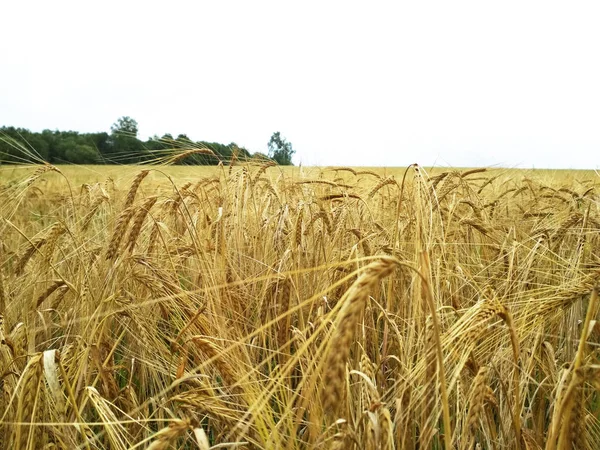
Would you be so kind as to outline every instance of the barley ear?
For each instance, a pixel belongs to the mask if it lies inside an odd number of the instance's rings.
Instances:
[[[134,210],[131,206],[121,212],[116,222],[114,231],[110,240],[106,254],[106,259],[110,260],[114,259],[117,255],[120,245],[128,225],[133,215]]]
[[[135,178],[128,192],[125,203],[122,210],[125,210],[132,206],[135,199],[136,194],[139,187],[144,178],[149,174],[149,170],[142,170]]]
[[[329,350],[324,369],[324,381],[323,404],[326,412],[335,415],[339,410],[342,403],[345,389],[346,373],[346,364],[354,338],[356,323],[366,304],[370,291],[378,284],[380,280],[390,275],[396,266],[396,259],[386,256],[369,264],[345,295],[345,300],[339,315],[340,317],[330,343]]]
[[[137,211],[133,219],[133,224],[129,234],[128,241],[126,247],[129,247],[129,251],[133,251],[144,221],[150,210],[157,201],[157,197],[150,197],[143,203]]]
[[[17,402],[17,410],[15,414],[15,425],[13,431],[11,448],[24,450],[30,448],[29,444],[33,438],[34,429],[28,423],[34,422],[41,379],[42,379],[43,364],[42,353],[32,356],[24,371],[20,381],[21,387]]]

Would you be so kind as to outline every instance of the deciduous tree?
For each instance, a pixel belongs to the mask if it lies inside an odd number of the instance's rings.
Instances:
[[[282,137],[279,130],[272,135],[268,144],[268,155],[280,165],[293,165],[292,161],[292,157],[295,152],[292,147],[292,144]]]

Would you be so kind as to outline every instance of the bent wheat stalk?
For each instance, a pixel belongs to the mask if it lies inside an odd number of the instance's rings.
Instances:
[[[330,347],[325,367],[324,382],[325,388],[323,394],[324,398],[323,402],[325,410],[333,414],[337,413],[343,397],[345,378],[346,364],[354,338],[356,323],[365,306],[370,291],[380,280],[390,275],[397,265],[396,259],[389,257],[384,257],[368,265],[355,283],[351,286],[340,314],[340,318],[331,341]]]

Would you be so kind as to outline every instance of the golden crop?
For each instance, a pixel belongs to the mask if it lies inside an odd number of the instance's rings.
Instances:
[[[597,284],[600,273],[600,177],[592,171],[426,170],[415,165],[405,169],[297,168],[244,164],[214,168],[170,166],[120,167],[0,166],[0,384],[0,449],[166,449],[170,448],[305,449],[416,449],[435,448],[596,449],[600,444],[600,376]]]

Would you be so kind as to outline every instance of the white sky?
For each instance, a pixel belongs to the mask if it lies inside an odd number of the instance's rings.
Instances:
[[[415,162],[424,165],[598,168],[600,159],[600,2],[467,1],[221,1],[55,1],[5,0],[1,6],[0,45],[0,123],[40,131],[45,128],[86,132],[108,130],[118,117],[128,115],[139,121],[141,136],[185,133],[194,140],[234,142],[253,151],[264,151],[273,131],[280,131],[297,149],[294,161],[302,164],[403,166]]]

